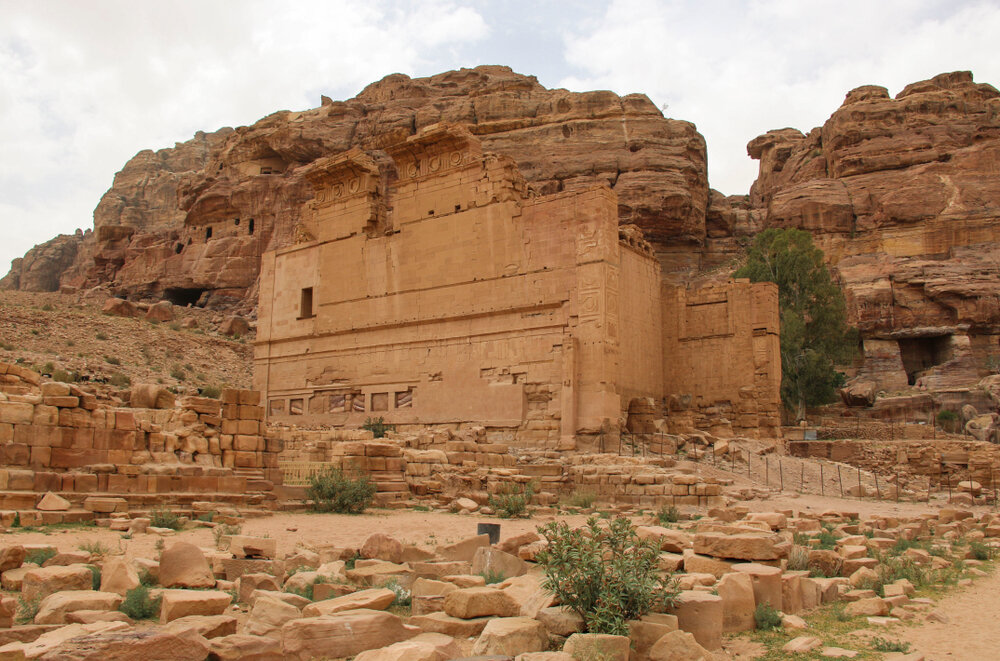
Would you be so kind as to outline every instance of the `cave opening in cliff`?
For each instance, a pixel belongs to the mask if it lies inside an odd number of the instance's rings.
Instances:
[[[907,375],[908,385],[914,385],[922,373],[934,366],[943,364],[952,358],[952,344],[950,335],[941,335],[928,337],[907,338],[898,340],[903,367]]]
[[[164,290],[163,297],[165,300],[169,300],[172,304],[184,307],[189,306],[197,306],[202,297],[206,291],[205,289],[195,288],[169,288]]]

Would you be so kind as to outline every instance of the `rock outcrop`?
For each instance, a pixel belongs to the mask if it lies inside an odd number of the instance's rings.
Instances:
[[[760,162],[760,172],[747,200],[723,200],[709,208],[709,233],[732,226],[729,237],[767,227],[794,227],[810,231],[834,268],[847,296],[850,319],[863,332],[865,360],[859,374],[889,392],[916,385],[936,390],[971,385],[988,372],[987,358],[995,354],[1000,324],[1000,183],[997,172],[1000,155],[1000,93],[992,85],[975,83],[970,72],[954,72],[909,85],[892,99],[884,87],[869,85],[852,90],[826,123],[804,135],[795,129],[773,130],[749,142],[748,153]]]
[[[250,126],[201,134],[170,149],[140,152],[126,164],[94,211],[94,232],[86,237],[71,265],[65,264],[57,281],[46,280],[46,287],[109,285],[114,294],[129,298],[165,298],[176,304],[214,305],[242,301],[245,309],[254,307],[261,252],[309,238],[299,223],[300,208],[313,194],[302,173],[312,161],[357,147],[373,151],[441,121],[464,125],[482,140],[484,149],[512,157],[531,186],[541,195],[606,183],[617,191],[622,222],[638,225],[659,247],[696,246],[704,239],[708,194],[704,140],[690,122],[667,119],[645,95],[624,96],[602,91],[579,93],[543,88],[534,77],[517,74],[506,67],[484,66],[418,79],[395,73],[369,86],[355,98],[300,112],[279,111]],[[26,288],[27,263],[7,286]]]

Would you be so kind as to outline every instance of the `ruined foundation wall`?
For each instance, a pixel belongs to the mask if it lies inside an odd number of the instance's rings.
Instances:
[[[39,375],[18,365],[0,364],[0,509],[33,508],[39,494],[49,491],[60,493],[75,505],[98,512],[110,502],[146,505],[211,499],[238,504],[258,503],[281,477],[276,464],[280,446],[264,440],[262,423],[263,409],[253,403],[260,395],[250,391],[226,390],[224,401],[195,397],[181,398],[178,407],[160,410],[108,406],[75,385],[42,380]]]

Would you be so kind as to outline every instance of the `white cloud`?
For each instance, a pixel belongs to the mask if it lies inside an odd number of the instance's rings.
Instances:
[[[0,0],[0,140],[6,155],[0,162],[0,276],[11,259],[55,235],[92,226],[92,211],[122,165],[140,149],[169,147],[198,131],[250,123],[278,109],[298,109],[318,106],[320,93],[337,98],[351,97],[367,84],[393,72],[418,74],[464,64],[452,49],[471,46],[489,35],[487,23],[478,11],[449,2],[412,3],[362,0],[296,2],[283,5],[257,0],[244,2],[200,1],[138,3],[127,0],[21,2]]]
[[[863,84],[881,84],[895,94],[906,84],[946,71],[971,69],[980,82],[1000,82],[1000,62],[995,55],[995,36],[1000,28],[1000,9],[995,3],[946,0],[845,0],[722,2],[665,2],[653,0],[614,0],[601,18],[580,26],[566,36],[567,60],[582,72],[561,82],[571,90],[606,88],[622,93],[645,92],[659,105],[668,103],[667,116],[694,121],[707,140],[710,185],[729,194],[745,193],[756,176],[757,165],[746,156],[745,143],[769,129],[792,126],[805,132],[822,124],[841,103],[847,91]]]
[[[0,146],[0,275],[10,259],[58,233],[92,226],[92,211],[122,165],[140,149],[169,147],[199,131],[251,123],[275,110],[315,107],[321,94],[347,99],[367,84],[393,72],[423,75],[476,64],[511,64],[522,73],[539,75],[544,83],[578,90],[599,88],[646,93],[658,104],[669,104],[667,115],[695,122],[708,141],[711,185],[728,193],[747,192],[757,166],[745,156],[745,143],[768,129],[794,126],[805,131],[824,122],[852,87],[867,83],[885,84],[895,94],[903,85],[947,70],[972,69],[980,81],[1000,83],[1000,59],[995,58],[995,35],[1000,33],[1000,8],[996,3],[955,0],[745,0],[594,0],[572,4],[559,0],[430,0],[418,4],[399,0],[308,0],[282,4],[260,0],[175,0],[164,2],[49,0],[0,0]]]

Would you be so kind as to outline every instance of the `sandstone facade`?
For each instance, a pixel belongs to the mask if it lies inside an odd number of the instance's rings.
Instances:
[[[483,152],[481,142],[460,127],[436,126],[376,153],[357,150],[315,163],[306,173],[315,194],[303,216],[301,243],[263,256],[254,385],[266,395],[269,421],[358,426],[374,415],[396,424],[468,423],[511,430],[514,443],[548,447],[574,447],[578,436],[592,438],[616,432],[633,399],[665,397],[665,367],[682,357],[687,365],[705,364],[709,355],[755,367],[714,382],[711,390],[701,388],[694,369],[669,384],[697,389],[700,404],[739,403],[745,387],[769,415],[775,414],[780,363],[777,348],[777,302],[771,284],[720,287],[703,306],[689,305],[678,315],[676,300],[662,295],[658,263],[647,243],[633,233],[619,233],[619,203],[607,187],[533,197],[512,160]],[[720,328],[677,335],[673,318],[694,327],[710,318]],[[744,307],[754,308],[750,326],[735,321]]]

